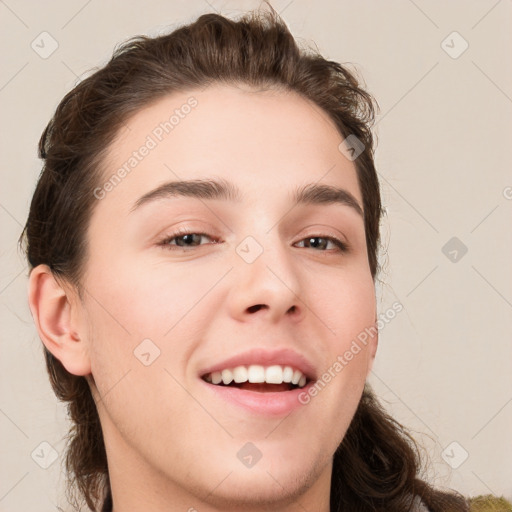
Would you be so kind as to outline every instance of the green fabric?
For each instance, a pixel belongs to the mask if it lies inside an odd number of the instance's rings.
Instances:
[[[473,498],[470,498],[471,512],[512,512],[512,504],[508,501],[502,497],[497,497],[490,495],[481,495]]]

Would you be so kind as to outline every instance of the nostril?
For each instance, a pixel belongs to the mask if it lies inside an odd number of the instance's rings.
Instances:
[[[248,312],[252,313],[255,312],[259,311],[261,308],[266,307],[263,305],[256,305],[248,308]]]

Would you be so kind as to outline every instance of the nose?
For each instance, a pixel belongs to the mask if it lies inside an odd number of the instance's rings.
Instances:
[[[236,263],[232,278],[234,283],[230,289],[228,303],[229,310],[232,317],[241,322],[251,321],[255,318],[260,318],[272,323],[287,320],[293,322],[300,321],[304,314],[305,305],[301,296],[300,277],[289,248],[285,247],[282,242],[278,242],[275,237],[268,237],[262,253],[253,261],[247,260],[237,254],[234,255]]]

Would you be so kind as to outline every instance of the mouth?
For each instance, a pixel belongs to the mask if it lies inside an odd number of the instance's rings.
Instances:
[[[201,376],[204,381],[215,386],[236,388],[247,391],[259,393],[280,392],[291,391],[304,388],[311,381],[301,370],[288,365],[272,365],[268,366],[258,365],[240,365],[235,367],[207,373]]]
[[[315,366],[304,356],[290,348],[284,348],[271,350],[260,348],[253,349],[231,357],[199,371],[198,377],[203,384],[207,399],[211,406],[221,410],[227,407],[253,416],[273,418],[286,416],[299,408],[303,411],[312,409],[303,407],[301,396],[317,381],[317,371]]]

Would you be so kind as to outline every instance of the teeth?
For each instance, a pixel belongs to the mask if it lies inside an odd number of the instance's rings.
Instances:
[[[248,379],[248,371],[246,367],[244,366],[239,366],[233,369],[234,382],[237,383],[242,383],[247,381]]]
[[[265,370],[263,366],[255,365],[250,365],[248,371],[248,381],[251,383],[261,383],[265,382]]]
[[[206,381],[216,385],[222,383],[227,386],[234,381],[236,383],[242,383],[246,382],[253,383],[262,383],[275,384],[290,383],[301,388],[305,386],[307,380],[305,375],[300,371],[288,366],[274,365],[266,367],[259,365],[255,365],[245,366],[241,365],[234,368],[229,368],[213,372],[204,376]]]
[[[279,384],[283,383],[283,371],[282,367],[278,365],[274,365],[266,368],[265,373],[265,379],[266,383]]]
[[[291,383],[294,371],[293,370],[290,366],[285,366],[283,372],[283,382],[287,383]]]
[[[228,369],[224,369],[222,372],[222,380],[225,385],[226,385],[230,384],[233,380],[233,375],[232,371]]]
[[[293,374],[293,376],[291,382],[292,384],[297,385],[302,375],[301,371],[295,370]]]

